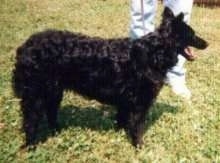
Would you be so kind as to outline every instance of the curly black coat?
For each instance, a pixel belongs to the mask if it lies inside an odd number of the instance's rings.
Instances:
[[[13,86],[15,94],[21,99],[21,105],[23,116],[23,128],[26,135],[26,145],[33,144],[37,131],[37,127],[40,119],[44,113],[47,115],[49,127],[53,128],[57,128],[57,113],[63,94],[63,90],[73,90],[84,96],[95,99],[106,104],[115,105],[118,109],[117,117],[118,126],[126,129],[132,140],[133,145],[137,145],[142,143],[142,137],[144,130],[145,115],[163,86],[167,71],[177,63],[177,56],[179,52],[186,56],[183,50],[185,47],[190,45],[202,49],[206,47],[206,42],[195,35],[193,30],[183,22],[183,13],[175,18],[170,10],[166,8],[163,15],[163,20],[160,26],[156,31],[136,40],[132,40],[128,38],[116,39],[106,39],[90,37],[76,33],[65,31],[49,30],[32,35],[24,44],[17,49],[15,69],[13,73]]]

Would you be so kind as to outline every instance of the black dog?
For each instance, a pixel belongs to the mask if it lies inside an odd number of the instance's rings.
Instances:
[[[182,53],[187,59],[187,54],[183,50],[188,46],[192,46],[199,49],[204,49],[208,46],[204,40],[195,35],[193,29],[183,22],[183,13],[175,17],[169,8],[165,8],[162,23],[156,31],[136,40],[130,40],[129,38],[117,39],[109,39],[93,38],[79,34],[63,31],[50,30],[32,35],[22,46],[17,49],[15,69],[13,73],[13,86],[15,93],[21,100],[21,105],[23,116],[23,128],[26,135],[26,145],[33,144],[37,133],[37,127],[44,112],[47,116],[49,127],[53,128],[57,128],[57,114],[64,90],[73,90],[84,96],[95,99],[106,104],[114,105],[118,108],[117,119],[118,127],[126,129],[132,140],[133,145],[137,146],[142,144],[142,137],[144,130],[145,116],[164,83],[167,71],[177,63],[177,55]]]

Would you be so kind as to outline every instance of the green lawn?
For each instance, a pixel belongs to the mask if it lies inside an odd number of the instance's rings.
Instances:
[[[116,132],[114,128],[115,121],[114,120],[115,110],[109,106],[103,105],[95,101],[89,101],[73,93],[66,93],[60,111],[59,120],[62,130],[54,136],[47,130],[43,122],[39,138],[43,141],[33,150],[20,150],[23,140],[23,134],[20,130],[21,120],[19,105],[19,100],[13,96],[10,80],[14,62],[16,48],[31,34],[48,28],[65,29],[90,35],[108,38],[122,37],[128,35],[129,18],[129,0],[43,0],[0,0],[0,118],[0,163],[15,162],[63,162],[101,162],[99,163],[112,162],[118,163],[125,162],[165,162],[202,162],[206,163],[211,162],[220,162],[220,63],[220,8],[210,8],[194,7],[191,23],[194,28],[198,31],[200,35],[207,39],[210,45],[208,49],[204,51],[196,51],[200,57],[194,62],[186,64],[188,72],[187,77],[188,85],[192,91],[193,95],[191,102],[187,102],[174,95],[168,87],[164,87],[156,103],[147,117],[146,131],[144,137],[145,142],[143,148],[139,150],[135,150],[131,145],[124,131]],[[161,5],[158,10],[161,11]]]

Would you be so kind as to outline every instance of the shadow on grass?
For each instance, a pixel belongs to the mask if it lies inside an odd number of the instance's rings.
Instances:
[[[112,108],[113,107],[104,106],[100,108],[87,107],[85,108],[80,108],[76,106],[72,105],[67,105],[62,108],[59,112],[58,120],[59,126],[59,130],[55,133],[59,134],[62,130],[67,130],[65,129],[79,127],[83,129],[90,128],[88,129],[99,131],[105,131],[112,130],[116,129],[116,123],[115,119],[116,109]],[[171,113],[175,114],[178,112],[178,108],[176,107],[161,103],[156,103],[151,109],[147,116],[146,117],[146,130],[152,126],[164,113]],[[46,122],[43,122],[43,123],[39,129],[39,134],[37,139],[37,143],[46,141],[48,137],[53,137],[54,135],[47,127]]]

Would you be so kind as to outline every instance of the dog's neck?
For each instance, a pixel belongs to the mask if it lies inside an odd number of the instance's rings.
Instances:
[[[177,59],[178,54],[177,51],[179,44],[176,39],[177,39],[175,35],[169,27],[170,26],[161,26],[161,27],[155,30],[155,32],[150,33],[147,35],[141,38],[134,41],[133,44],[131,52],[131,57],[133,57],[134,62],[139,70],[139,72],[142,71],[148,76],[151,75],[145,73],[147,73],[157,74],[161,78],[165,77],[168,70],[175,66],[178,60]],[[145,72],[146,69],[149,72]],[[150,69],[152,72],[148,70]]]

